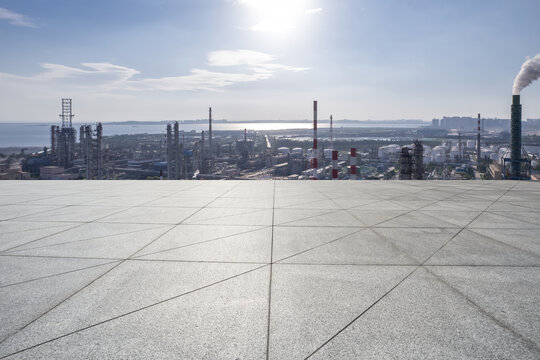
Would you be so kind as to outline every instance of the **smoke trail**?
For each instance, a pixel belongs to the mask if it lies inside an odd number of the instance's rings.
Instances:
[[[540,77],[540,54],[537,54],[536,56],[525,61],[522,66],[520,71],[515,80],[513,88],[513,95],[519,95],[522,90]]]

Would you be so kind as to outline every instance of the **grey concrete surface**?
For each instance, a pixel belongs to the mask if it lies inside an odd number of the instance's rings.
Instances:
[[[0,359],[101,359],[105,358],[180,359],[540,359],[540,184],[531,182],[429,181],[321,181],[317,182],[267,181],[50,181],[30,182],[2,181],[0,185]]]

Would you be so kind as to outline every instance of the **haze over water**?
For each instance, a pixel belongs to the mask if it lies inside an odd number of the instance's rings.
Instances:
[[[43,123],[0,123],[0,147],[11,147],[50,146],[50,127],[53,123],[49,124]],[[312,122],[252,122],[230,123],[220,123],[218,122],[213,124],[213,130],[218,131],[239,131],[245,129],[258,131],[271,130],[304,129],[312,129]],[[156,124],[111,124],[103,123],[103,130],[104,136],[109,136],[129,134],[165,134],[166,130],[166,124],[162,123]],[[380,127],[415,128],[422,124],[412,123],[379,122],[372,124],[361,122],[346,122],[342,123],[336,122],[334,128],[346,127],[355,128]],[[179,123],[180,130],[188,132],[192,131],[199,132],[208,130],[208,124],[204,123]],[[321,123],[320,128],[326,128],[330,126],[326,123]],[[80,124],[75,123],[74,126],[78,131]],[[53,125],[60,125],[56,123]]]

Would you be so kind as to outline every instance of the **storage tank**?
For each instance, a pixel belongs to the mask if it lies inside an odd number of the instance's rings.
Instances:
[[[278,153],[286,155],[289,154],[290,151],[289,148],[285,147],[281,147],[277,149]]]
[[[293,148],[291,153],[294,155],[303,155],[303,149],[299,147],[295,147],[297,148]]]
[[[435,146],[431,151],[431,153],[433,157],[440,156],[446,156],[446,151],[445,147],[441,146]]]

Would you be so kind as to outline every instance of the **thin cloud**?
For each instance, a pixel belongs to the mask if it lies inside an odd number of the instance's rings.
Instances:
[[[199,90],[214,91],[236,84],[271,79],[277,72],[299,72],[309,70],[309,68],[285,65],[273,62],[276,58],[272,55],[248,50],[225,50],[208,53],[208,65],[215,68],[232,67],[240,67],[242,71],[230,72],[216,71],[205,69],[191,69],[187,75],[174,76],[157,78],[141,78],[138,70],[123,66],[107,63],[82,63],[80,67],[74,67],[57,64],[45,63],[41,65],[44,71],[32,76],[23,76],[4,73],[0,73],[0,79],[5,84],[12,83],[20,86],[24,84],[50,86],[57,85],[88,90],[92,89],[98,91],[191,91]]]
[[[11,25],[17,26],[28,27],[32,27],[32,28],[36,27],[32,19],[25,15],[21,14],[19,14],[10,10],[0,7],[0,19],[3,20],[8,20]]]
[[[208,57],[208,64],[215,67],[246,66],[251,70],[255,72],[268,72],[287,71],[298,72],[310,70],[310,68],[304,67],[297,67],[275,63],[276,57],[272,55],[260,52],[248,50],[224,50],[211,52]]]
[[[209,53],[208,58],[208,64],[211,66],[229,66],[250,65],[254,65],[271,62],[275,60],[275,57],[272,55],[260,52],[248,50],[223,50],[221,51],[216,51]]]

